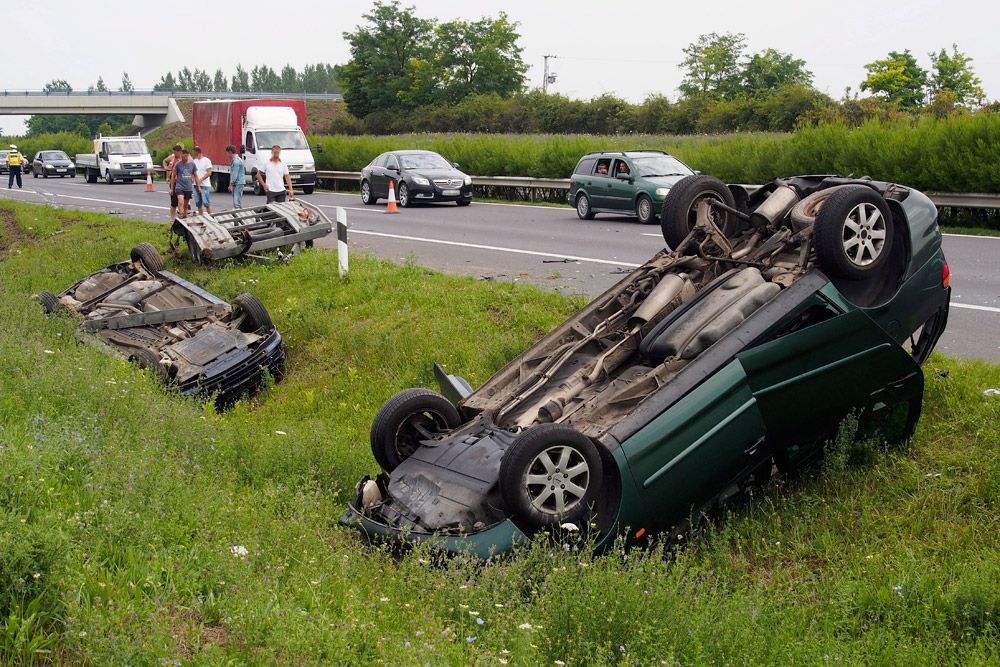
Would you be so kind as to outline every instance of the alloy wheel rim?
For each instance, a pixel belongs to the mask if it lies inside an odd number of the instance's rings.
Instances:
[[[581,216],[585,216],[589,210],[589,203],[586,196],[579,196],[577,202],[577,208],[578,212]]]
[[[536,456],[528,467],[524,482],[528,497],[533,508],[542,513],[552,515],[562,515],[573,509],[583,501],[589,487],[590,475],[589,466],[581,453],[573,447],[565,445],[556,445],[546,449]]]
[[[650,216],[650,204],[648,200],[644,198],[642,198],[639,203],[639,217],[643,220],[647,220]]]
[[[868,266],[880,256],[885,246],[886,234],[886,221],[878,207],[873,204],[865,202],[854,207],[849,213],[844,223],[843,234],[843,249],[849,261],[856,266]]]
[[[362,186],[362,197],[365,202],[369,201],[370,195],[370,186],[366,181]]]

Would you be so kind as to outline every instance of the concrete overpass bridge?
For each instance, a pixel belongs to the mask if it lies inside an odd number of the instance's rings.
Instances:
[[[86,91],[59,92],[4,90],[0,92],[0,116],[27,116],[39,114],[56,114],[135,115],[133,125],[148,131],[165,124],[186,120],[176,104],[176,99],[253,99],[262,98],[343,100],[342,95],[336,94],[199,92],[171,91],[93,92]]]

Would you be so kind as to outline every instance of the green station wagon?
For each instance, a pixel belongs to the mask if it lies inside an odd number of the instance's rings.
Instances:
[[[603,549],[620,534],[641,542],[658,533],[676,534],[677,526],[736,490],[765,484],[775,470],[789,472],[818,457],[844,417],[856,411],[860,422],[888,441],[910,437],[921,412],[924,380],[921,368],[947,324],[951,278],[942,250],[936,208],[927,196],[911,188],[866,178],[803,176],[779,180],[754,191],[697,174],[675,184],[661,214],[665,248],[509,363],[475,391],[463,379],[436,369],[442,393],[416,387],[390,397],[375,417],[369,442],[383,473],[361,479],[341,521],[374,540],[433,543],[450,552],[467,551],[484,557],[509,551],[535,534],[577,528]]]
[[[677,158],[660,151],[593,152],[582,157],[572,175],[569,195],[579,217],[586,220],[593,219],[597,213],[612,213],[636,216],[642,224],[653,224],[658,218],[665,198],[673,185],[681,179],[696,173]]]

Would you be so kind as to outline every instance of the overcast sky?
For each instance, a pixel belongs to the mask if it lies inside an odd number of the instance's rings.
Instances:
[[[503,7],[519,23],[530,86],[540,86],[543,54],[557,55],[551,66],[559,78],[552,90],[583,99],[610,92],[635,102],[654,92],[676,97],[682,48],[707,32],[744,32],[752,51],[773,47],[804,59],[815,76],[815,87],[839,98],[847,85],[856,90],[864,75],[863,65],[893,50],[909,49],[929,68],[928,52],[957,43],[973,60],[989,99],[1000,98],[1000,3],[996,0],[841,0],[837,2],[784,2],[621,0],[602,2],[551,0],[508,0]],[[101,75],[113,90],[126,70],[137,89],[149,88],[168,70],[199,67],[211,72],[220,67],[230,75],[237,65],[267,64],[277,70],[287,62],[296,67],[315,62],[343,63],[350,54],[341,33],[354,29],[372,5],[364,1],[323,0],[211,2],[47,0],[4,0],[0,18],[7,44],[0,82],[0,89],[39,89],[52,78],[67,79],[75,89],[84,90]],[[499,3],[484,0],[422,0],[416,4],[418,15],[444,20],[496,14]],[[9,132],[21,130],[20,119],[0,117],[0,127]],[[14,35],[20,48],[9,49]]]

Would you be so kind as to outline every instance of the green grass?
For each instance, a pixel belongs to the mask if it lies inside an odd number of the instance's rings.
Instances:
[[[398,388],[431,383],[431,362],[437,359],[477,384],[581,303],[521,286],[452,277],[356,255],[348,281],[338,281],[334,254],[310,250],[283,267],[234,264],[208,270],[171,257],[167,266],[224,298],[251,290],[265,302],[289,346],[288,377],[224,415],[163,389],[152,376],[77,340],[70,317],[45,317],[28,296],[42,289],[62,289],[90,271],[123,258],[137,240],[164,246],[162,225],[3,202],[0,216],[13,214],[21,231],[0,255],[0,663],[129,664],[541,664],[996,664],[1000,659],[1000,455],[1000,398],[983,396],[982,389],[1000,386],[1000,367],[934,356],[928,366],[924,419],[909,448],[873,453],[866,465],[843,465],[770,490],[688,536],[677,552],[621,550],[599,557],[538,544],[511,559],[485,565],[458,558],[439,562],[421,550],[401,558],[362,546],[354,533],[335,525],[355,479],[373,469],[366,432],[377,406]]]

